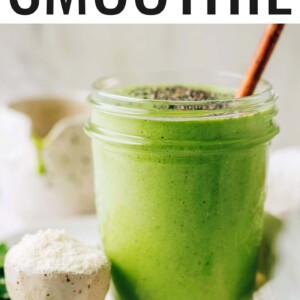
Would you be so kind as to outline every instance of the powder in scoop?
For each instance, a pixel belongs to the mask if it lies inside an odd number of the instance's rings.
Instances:
[[[67,272],[75,274],[88,274],[97,271],[102,264],[109,263],[102,253],[100,249],[84,245],[75,239],[69,236],[62,230],[49,230],[40,231],[34,235],[25,235],[19,244],[13,247],[9,252],[9,256],[13,257],[13,263],[19,267],[20,269],[29,273],[48,273]]]

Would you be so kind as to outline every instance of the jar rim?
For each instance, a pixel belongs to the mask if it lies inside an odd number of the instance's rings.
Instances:
[[[205,107],[217,102],[223,108],[217,109],[207,109],[201,110],[201,117],[213,117],[236,114],[238,112],[263,110],[274,105],[277,96],[273,89],[272,85],[264,79],[260,80],[257,87],[256,92],[252,95],[240,98],[236,98],[197,100],[188,101],[184,100],[147,99],[123,95],[115,91],[123,86],[123,88],[129,87],[153,85],[149,82],[148,84],[146,79],[157,80],[158,86],[161,78],[173,77],[180,78],[174,83],[168,83],[173,85],[178,84],[182,85],[181,80],[185,80],[184,85],[189,85],[188,81],[191,76],[197,77],[214,78],[214,80],[221,80],[220,84],[210,84],[200,82],[192,86],[219,88],[221,92],[223,87],[230,88],[221,82],[223,81],[234,81],[235,87],[230,86],[231,91],[238,88],[243,76],[232,72],[204,70],[186,70],[184,71],[168,71],[150,72],[128,73],[104,77],[94,82],[92,92],[89,97],[89,102],[95,107],[117,112],[137,115],[141,114],[145,116],[158,111],[164,111],[167,116],[178,115],[178,110],[183,115],[190,118],[199,112],[196,108],[200,106]],[[169,107],[175,107],[180,108],[175,112]],[[181,110],[180,107],[188,108]],[[129,82],[135,82],[131,85]]]

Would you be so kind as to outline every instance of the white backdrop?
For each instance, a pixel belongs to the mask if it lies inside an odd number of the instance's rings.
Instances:
[[[0,84],[1,102],[5,100],[17,91],[25,92],[33,90],[48,88],[79,88],[88,89],[91,83],[97,78],[102,76],[120,72],[145,70],[210,68],[238,72],[244,72],[254,51],[264,27],[260,25],[0,25]],[[285,30],[283,36],[265,75],[268,80],[272,82],[280,96],[279,106],[280,112],[278,119],[281,126],[281,133],[274,143],[275,147],[300,145],[300,101],[299,97],[300,93],[300,25],[289,25]]]

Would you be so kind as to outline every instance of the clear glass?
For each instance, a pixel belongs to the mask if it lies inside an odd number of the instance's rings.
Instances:
[[[85,129],[92,138],[95,174],[97,206],[104,249],[112,264],[112,273],[117,299],[137,300],[200,300],[231,300],[250,299],[253,290],[263,222],[263,208],[265,197],[265,180],[268,148],[270,140],[278,133],[278,127],[274,123],[276,95],[268,82],[260,81],[256,95],[239,99],[226,99],[185,102],[176,101],[130,98],[122,95],[122,88],[149,85],[184,85],[205,87],[219,91],[233,92],[237,89],[241,80],[240,76],[219,72],[197,71],[191,72],[166,72],[128,75],[105,78],[96,82],[89,98],[92,108],[92,115]]]

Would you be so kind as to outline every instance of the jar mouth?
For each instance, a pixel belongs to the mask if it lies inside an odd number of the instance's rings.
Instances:
[[[219,92],[226,91],[233,95],[237,90],[244,76],[238,74],[222,71],[195,70],[191,71],[176,72],[171,71],[140,73],[131,73],[120,75],[104,77],[93,84],[93,89],[89,97],[89,101],[93,107],[103,110],[123,114],[148,117],[152,115],[160,115],[160,117],[178,117],[182,118],[207,117],[220,117],[244,114],[245,112],[265,110],[273,106],[277,96],[269,82],[263,79],[259,81],[256,91],[253,95],[241,98],[230,97],[225,99],[185,100],[148,99],[123,95],[118,90],[125,88],[144,86],[175,85],[190,85],[212,89],[216,88]]]

